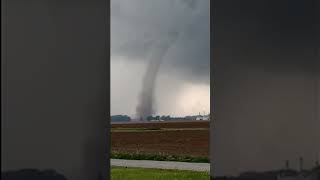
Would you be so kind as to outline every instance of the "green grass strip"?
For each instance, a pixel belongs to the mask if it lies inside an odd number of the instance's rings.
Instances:
[[[197,172],[193,171],[175,170],[150,169],[142,168],[134,168],[116,167],[112,166],[114,167],[111,167],[111,180],[209,180],[210,176],[208,172]]]
[[[185,162],[204,163],[208,163],[210,162],[208,157],[193,156],[183,155],[174,155],[156,154],[146,154],[132,153],[128,153],[112,152],[111,157],[111,158],[115,159],[119,159],[138,160],[145,160],[164,161],[170,161]]]

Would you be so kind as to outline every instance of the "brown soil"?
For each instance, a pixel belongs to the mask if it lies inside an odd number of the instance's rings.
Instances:
[[[160,123],[126,124],[122,124],[112,125],[113,128],[117,127],[126,128],[208,128],[203,130],[188,130],[166,131],[126,132],[112,132],[111,137],[112,147],[112,151],[127,153],[131,153],[164,154],[179,155],[202,156],[208,156],[209,154],[209,122],[184,122],[164,123]]]

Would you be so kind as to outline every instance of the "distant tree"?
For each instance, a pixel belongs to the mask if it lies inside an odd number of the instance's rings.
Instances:
[[[160,120],[160,116],[156,116],[155,118],[156,120]]]
[[[164,116],[164,115],[159,118],[162,120],[170,120],[170,116]]]
[[[113,115],[115,116],[111,116],[111,121],[116,122],[126,122],[131,120],[131,118],[129,116],[125,115]]]
[[[167,120],[167,116],[164,116],[164,115],[159,118],[162,120]]]
[[[148,116],[147,119],[149,121],[150,121],[154,118],[152,116]]]

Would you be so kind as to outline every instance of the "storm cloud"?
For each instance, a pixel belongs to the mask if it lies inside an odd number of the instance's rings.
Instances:
[[[210,78],[209,74],[210,70],[209,66],[210,62],[210,30],[209,25],[210,17],[209,0],[166,0],[162,1],[154,0],[115,0],[111,2],[111,52],[112,56],[117,56],[126,57],[131,61],[147,61],[148,52],[152,51],[153,45],[160,39],[164,38],[168,32],[179,30],[179,36],[175,43],[166,54],[164,58],[161,70],[166,72],[173,73],[186,79],[204,83],[209,83]]]
[[[209,0],[133,0],[112,0],[111,5],[111,96],[111,111],[113,115],[116,112],[130,113],[130,115],[145,116],[156,113],[179,114],[185,114],[183,112],[190,112],[186,114],[210,111],[203,99],[194,97],[193,104],[182,98],[191,93],[197,86],[203,88],[199,91],[209,93],[210,75],[210,11]],[[207,97],[207,95],[199,94],[199,97]],[[181,104],[188,104],[187,108]],[[130,80],[129,84],[123,83]],[[175,101],[180,98],[180,102]],[[190,89],[188,93],[186,89]]]

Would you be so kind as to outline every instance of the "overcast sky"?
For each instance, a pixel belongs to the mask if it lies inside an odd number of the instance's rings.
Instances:
[[[173,32],[178,32],[178,37],[173,41],[168,50],[164,54],[156,80],[155,91],[155,108],[156,114],[163,115],[183,116],[201,113],[209,113],[210,105],[210,23],[210,13],[209,0],[111,0],[111,115],[126,114],[134,117],[136,113],[136,107],[138,103],[139,94],[142,89],[142,80],[152,53],[157,52],[156,43],[172,36],[167,35]]]

